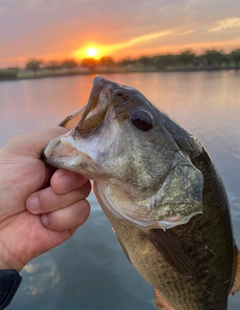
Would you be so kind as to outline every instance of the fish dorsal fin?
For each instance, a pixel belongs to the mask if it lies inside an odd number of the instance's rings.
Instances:
[[[230,292],[231,295],[233,295],[237,292],[240,291],[240,251],[237,252],[236,268],[234,282],[232,288]]]
[[[165,259],[177,272],[190,278],[194,278],[196,275],[196,263],[188,254],[186,250],[182,245],[176,236],[169,230],[165,231],[161,229],[153,229],[148,232],[148,238],[149,240],[163,256]]]

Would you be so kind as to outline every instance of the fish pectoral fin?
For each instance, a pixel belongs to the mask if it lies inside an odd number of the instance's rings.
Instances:
[[[236,292],[240,291],[240,251],[238,251],[237,254],[236,266],[234,282],[232,288],[230,292],[230,295],[234,295]]]
[[[118,236],[116,235],[120,244],[125,255],[129,262],[132,264],[132,263],[129,256],[127,251],[125,247]]]
[[[160,293],[158,290],[154,289],[154,293],[155,301],[157,308],[157,310],[175,310],[167,301]]]
[[[167,262],[179,273],[186,276],[192,278],[196,277],[196,263],[188,254],[185,249],[177,238],[168,230],[165,231],[161,229],[153,229],[148,232],[148,239],[162,255]]]

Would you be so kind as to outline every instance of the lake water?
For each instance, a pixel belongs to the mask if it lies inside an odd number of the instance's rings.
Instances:
[[[21,309],[28,310],[49,309],[54,310],[73,309],[94,310],[98,309],[109,310],[147,310],[155,309],[152,289],[145,282],[126,259],[110,226],[105,216],[97,203],[92,193],[89,198],[92,207],[92,211],[89,219],[76,233],[69,241],[32,261],[23,271],[23,281],[12,303],[8,309]],[[222,177],[229,197],[235,237],[240,247],[240,112],[240,72],[232,71],[214,72],[168,73],[146,73],[116,74],[106,75],[106,77],[120,83],[135,87],[145,94],[150,100],[166,112],[195,135],[207,149],[216,165]],[[77,76],[73,77],[49,78],[35,80],[8,81],[0,83],[0,147],[12,136],[56,125],[69,114],[87,102],[93,76]],[[229,297],[229,309],[240,309],[240,292],[233,297]]]

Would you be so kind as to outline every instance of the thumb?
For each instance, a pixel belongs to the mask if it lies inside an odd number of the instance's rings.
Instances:
[[[10,152],[13,154],[17,155],[30,156],[33,158],[40,158],[41,154],[41,153],[50,141],[58,136],[65,134],[67,131],[66,129],[62,127],[57,126],[52,128],[39,131],[21,135],[16,136],[10,139],[10,141],[4,146],[2,150],[5,151]]]

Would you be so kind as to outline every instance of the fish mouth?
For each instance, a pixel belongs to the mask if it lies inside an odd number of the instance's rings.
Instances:
[[[109,95],[111,95],[111,90],[108,90],[108,92],[105,92],[105,100],[99,100],[103,98],[102,97],[101,95],[104,87],[103,79],[100,77],[95,77],[93,81],[93,85],[92,90],[90,94],[88,103],[83,113],[79,122],[76,127],[76,131],[81,135],[88,134],[92,132],[102,123],[110,105],[109,101],[110,101]]]
[[[93,80],[93,84],[88,103],[83,107],[65,118],[59,125],[60,126],[66,128],[69,132],[52,140],[44,150],[42,153],[42,159],[47,163],[55,167],[68,169],[82,174],[91,179],[95,179],[102,174],[98,171],[97,164],[97,158],[96,145],[92,146],[87,142],[89,138],[94,140],[94,136],[98,139],[98,134],[94,135],[98,128],[103,126],[110,121],[116,118],[115,110],[113,107],[113,93],[122,87],[118,84],[108,80],[101,76],[96,76]],[[111,139],[107,139],[110,140],[100,147],[99,153],[104,152],[102,150]],[[87,167],[91,170],[89,174],[86,167]]]
[[[112,95],[119,87],[119,85],[115,83],[108,80],[101,76],[96,76],[93,80],[93,84],[92,88],[87,105],[86,105],[81,109],[75,112],[71,115],[64,119],[59,125],[65,128],[70,129],[75,128],[73,129],[81,135],[85,135],[90,134],[96,130],[103,122],[110,108],[112,100]]]

